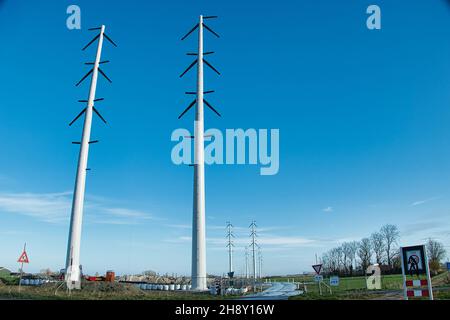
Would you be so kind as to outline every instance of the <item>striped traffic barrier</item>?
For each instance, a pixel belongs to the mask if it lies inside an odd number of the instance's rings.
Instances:
[[[408,298],[421,297],[429,297],[430,295],[428,288],[427,289],[423,289],[420,287],[428,287],[428,280],[426,279],[422,279],[418,280],[406,280],[405,283],[407,288],[406,293]]]

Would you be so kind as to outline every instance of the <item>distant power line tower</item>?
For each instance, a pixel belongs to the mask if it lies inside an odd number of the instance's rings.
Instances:
[[[249,260],[248,262],[249,255],[248,248],[246,245],[245,250],[245,278],[248,279],[249,277]]]
[[[197,90],[194,92],[187,92],[185,94],[196,95],[196,99],[180,114],[179,119],[195,105],[194,140],[194,197],[193,212],[192,245],[192,289],[198,291],[207,291],[206,264],[206,247],[205,214],[205,187],[204,164],[204,103],[219,116],[220,115],[209,102],[204,99],[204,95],[215,91],[204,91],[204,64],[220,75],[220,73],[203,57],[214,52],[204,52],[203,33],[204,29],[218,37],[220,36],[203,22],[203,20],[217,18],[216,16],[204,16],[200,15],[199,22],[181,39],[184,40],[198,28],[198,51],[195,53],[189,53],[187,55],[198,56],[180,76],[182,77],[193,67],[197,64]]]
[[[257,273],[256,275],[257,270],[256,263],[256,255],[257,239],[256,241],[257,236],[257,232],[256,230],[257,226],[255,221],[252,221],[251,225],[248,227],[252,229],[250,235],[251,239],[251,243],[250,245],[252,249],[252,255],[253,277],[253,281],[254,291],[256,291],[256,279]]]
[[[85,116],[82,137],[80,142],[72,142],[80,146],[77,173],[75,184],[72,207],[70,227],[68,242],[66,261],[65,280],[69,290],[81,288],[81,277],[80,252],[81,233],[83,212],[86,181],[86,174],[89,169],[87,168],[88,160],[89,146],[94,143],[100,142],[98,140],[90,141],[93,113],[95,113],[105,124],[106,121],[94,106],[95,102],[102,101],[103,98],[96,99],[96,94],[98,75],[100,72],[110,83],[111,81],[99,67],[102,64],[108,63],[110,61],[101,61],[101,56],[104,37],[115,46],[117,45],[105,34],[105,25],[100,26],[102,27],[89,29],[90,30],[98,30],[99,34],[82,49],[83,51],[98,39],[97,53],[94,62],[88,62],[84,64],[94,66],[76,85],[77,86],[83,82],[89,75],[92,75],[91,80],[89,95],[87,100],[79,100],[79,102],[86,103],[86,106],[70,124],[70,126],[80,118],[84,114]]]
[[[262,266],[263,260],[261,248],[262,247],[258,246],[258,278],[261,279],[262,279]]]
[[[229,278],[233,278],[234,274],[233,265],[233,246],[234,248],[233,240],[234,236],[233,229],[233,225],[229,222],[227,222],[227,236],[228,242],[227,244],[229,256],[229,269],[228,276]]]

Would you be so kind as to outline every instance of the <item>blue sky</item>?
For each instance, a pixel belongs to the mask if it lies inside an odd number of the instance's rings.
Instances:
[[[417,244],[430,237],[442,240],[450,251],[450,128],[450,8],[444,0],[416,1],[284,1],[129,1],[125,3],[106,1],[42,1],[31,3],[4,0],[0,2],[0,150],[0,265],[15,269],[23,243],[27,242],[32,272],[45,268],[60,269],[64,266],[70,210],[78,148],[70,144],[81,136],[81,121],[69,129],[68,124],[83,107],[75,101],[86,98],[88,88],[73,86],[87,71],[84,62],[93,60],[94,50],[80,50],[94,35],[86,29],[104,23],[110,36],[120,45],[117,49],[105,44],[103,58],[113,61],[103,68],[113,80],[112,86],[100,79],[97,96],[107,99],[97,105],[110,124],[95,120],[92,137],[102,141],[91,148],[81,255],[84,270],[89,273],[112,269],[119,273],[135,273],[150,269],[163,273],[189,274],[192,203],[192,169],[171,164],[171,131],[180,127],[192,128],[193,113],[178,121],[177,117],[190,101],[182,92],[195,89],[195,71],[181,80],[177,77],[192,60],[184,54],[196,48],[194,38],[181,43],[180,37],[191,28],[200,14],[217,14],[221,18],[210,23],[222,38],[206,37],[206,49],[218,52],[209,59],[222,73],[221,78],[208,71],[205,86],[217,92],[209,98],[224,116],[220,118],[206,112],[206,128],[276,128],[280,130],[280,172],[274,176],[259,176],[259,166],[207,166],[207,254],[208,272],[220,274],[228,271],[225,243],[225,221],[231,221],[236,227],[236,272],[243,272],[243,246],[249,242],[248,226],[253,219],[257,221],[264,258],[264,273],[279,274],[309,271],[315,256],[345,240],[358,240],[388,223],[397,224],[402,232],[401,244]],[[372,32],[366,28],[366,7],[377,3],[382,9],[382,30]],[[66,6],[76,3],[82,8],[82,31],[66,29]]]

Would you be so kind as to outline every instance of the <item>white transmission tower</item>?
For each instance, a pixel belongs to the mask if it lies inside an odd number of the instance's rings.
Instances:
[[[251,243],[252,253],[253,281],[254,291],[256,291],[256,280],[257,274],[256,259],[256,255],[257,239],[256,241],[257,236],[257,232],[256,230],[257,226],[255,221],[252,221],[251,225],[249,226],[251,229],[250,238],[251,236]]]
[[[96,97],[97,82],[99,73],[103,75],[110,83],[111,81],[101,69],[99,66],[110,61],[101,61],[101,57],[103,42],[105,38],[116,47],[116,45],[105,33],[105,25],[100,26],[102,27],[89,29],[99,31],[99,34],[82,49],[83,51],[96,41],[98,40],[97,51],[95,61],[86,63],[86,65],[93,65],[92,69],[75,85],[79,85],[90,75],[92,74],[88,100],[80,100],[79,102],[86,103],[86,106],[70,124],[70,126],[80,118],[84,114],[85,116],[82,137],[80,142],[72,142],[80,146],[77,173],[73,197],[70,226],[66,259],[65,280],[69,290],[81,288],[81,275],[82,273],[80,261],[80,253],[81,235],[83,212],[86,181],[86,174],[90,169],[87,168],[89,148],[91,144],[99,142],[98,140],[90,141],[93,113],[94,113],[106,124],[105,120],[94,106],[95,102],[102,101],[102,98],[98,99]]]
[[[233,225],[229,222],[227,222],[227,232],[228,244],[227,244],[229,256],[229,269],[228,276],[230,279],[234,277],[233,260],[233,246],[234,248],[233,240],[234,236],[235,238],[233,231]]]
[[[217,16],[205,16],[200,15],[199,21],[181,40],[185,39],[196,30],[198,29],[198,51],[195,53],[189,53],[187,55],[198,56],[180,76],[181,79],[191,68],[197,65],[197,91],[193,92],[186,92],[186,94],[196,95],[196,99],[180,114],[179,119],[195,105],[194,140],[194,192],[192,242],[192,289],[196,291],[203,291],[207,290],[206,258],[206,242],[205,219],[205,186],[204,163],[204,103],[214,112],[220,116],[220,115],[210,103],[204,99],[204,95],[215,91],[204,91],[204,63],[218,74],[221,74],[203,57],[214,52],[204,52],[203,35],[203,30],[205,29],[217,37],[220,36],[204,23],[204,20],[209,19],[217,18]]]

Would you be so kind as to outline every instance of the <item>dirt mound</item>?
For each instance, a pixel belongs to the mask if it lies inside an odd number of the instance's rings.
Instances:
[[[99,292],[103,293],[126,294],[138,294],[142,292],[133,285],[129,284],[120,283],[102,282],[82,282],[82,292],[89,293],[95,293]]]
[[[22,296],[26,298],[37,299],[72,299],[76,300],[95,299],[121,299],[125,300],[134,299],[138,299],[145,295],[141,290],[130,284],[102,282],[82,282],[82,290],[73,290],[69,293],[63,281],[56,283],[50,283],[39,286],[22,286]]]

